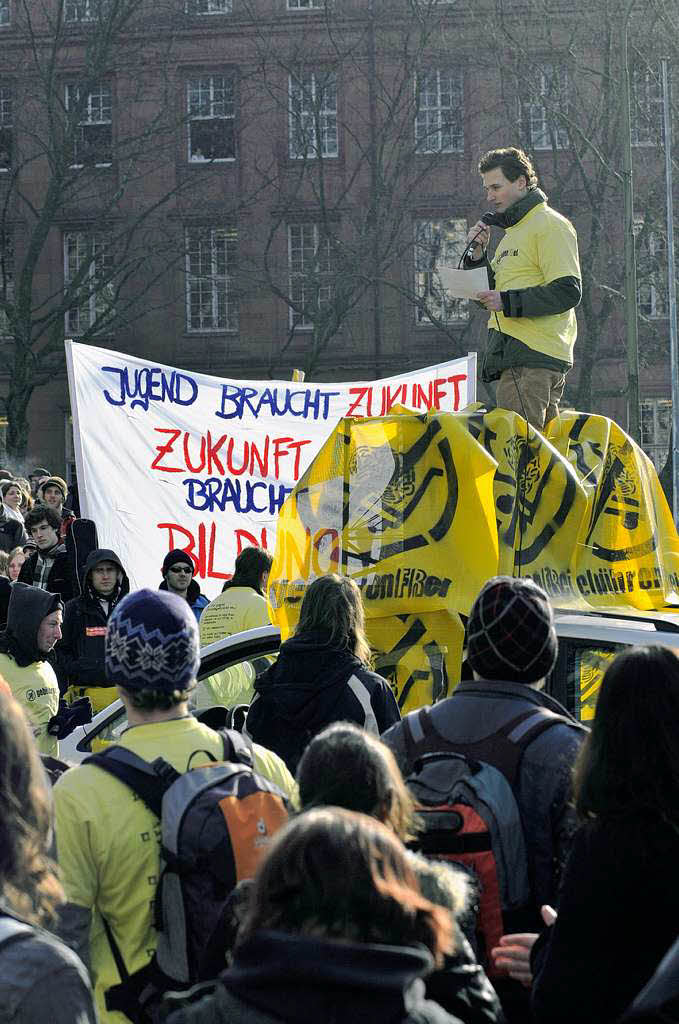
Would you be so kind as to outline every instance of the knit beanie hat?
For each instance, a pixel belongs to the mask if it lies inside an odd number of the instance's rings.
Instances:
[[[109,684],[117,684],[130,691],[147,688],[171,693],[190,688],[195,681],[199,665],[199,635],[195,615],[185,600],[170,592],[141,589],[125,597],[114,609],[109,619],[105,645],[105,674]]]
[[[162,564],[162,575],[165,577],[169,568],[176,564],[187,564],[195,572],[195,565],[190,555],[180,549],[173,549],[168,552]]]
[[[539,586],[529,579],[498,576],[487,582],[478,595],[471,610],[467,625],[467,659],[472,669],[482,678],[533,683],[547,676],[556,662],[558,646],[552,611],[547,595]]]

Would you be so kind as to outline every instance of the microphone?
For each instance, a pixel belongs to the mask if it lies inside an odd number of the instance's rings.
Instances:
[[[488,211],[482,215],[480,219],[483,223],[489,226],[502,226],[501,215],[491,211]]]

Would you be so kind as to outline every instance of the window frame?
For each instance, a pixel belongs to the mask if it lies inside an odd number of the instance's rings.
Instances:
[[[290,304],[288,308],[288,322],[290,330],[313,331],[315,321],[305,318],[305,310],[310,308],[311,301],[307,293],[311,289],[315,309],[320,313],[324,305],[332,303],[334,299],[334,290],[332,282],[336,269],[333,259],[331,237],[321,230],[321,225],[316,221],[296,221],[287,223],[288,291],[290,301],[303,308],[301,314]],[[293,231],[298,230],[302,233],[310,229],[313,234],[313,251],[311,256],[314,266],[309,269],[305,268],[305,254],[311,247],[305,246],[303,238],[295,250],[301,254],[301,269],[295,270],[295,261],[293,257]],[[326,267],[319,266],[319,258],[326,261]],[[321,245],[326,251],[321,255]]]
[[[635,216],[634,221],[634,235],[642,240],[637,245],[636,257],[638,270],[645,271],[644,263],[648,265],[648,273],[637,274],[637,307],[639,314],[650,320],[660,320],[668,318],[668,305],[664,287],[664,281],[667,270],[667,241],[661,232],[654,229],[645,230],[644,220],[643,216]],[[642,291],[648,294],[648,299],[642,299]]]
[[[315,68],[300,68],[288,74],[288,158],[293,161],[302,160],[337,160],[340,154],[338,112],[338,75],[335,70],[321,71]],[[311,105],[295,111],[296,87],[299,95],[303,100],[306,94],[311,96]],[[334,96],[334,106],[327,106],[325,100],[330,89]],[[305,136],[311,124],[311,139],[307,141]],[[311,92],[305,86],[305,79],[310,80]],[[319,90],[321,90],[321,107],[317,106]],[[317,129],[320,134],[320,147]],[[334,149],[331,143],[334,139]],[[304,146],[299,144],[305,142]]]
[[[415,101],[416,107],[414,121],[415,149],[417,153],[422,155],[463,153],[465,146],[465,135],[464,112],[465,108],[464,83],[464,70],[460,67],[450,67],[443,65],[421,72],[416,72],[414,80]],[[436,102],[432,105],[423,103],[422,97],[426,95],[428,90],[421,87],[422,79],[436,75]],[[450,101],[446,106],[442,101],[442,74],[449,78]],[[448,131],[455,134],[455,139],[450,145],[443,145],[443,135]],[[456,122],[445,120],[445,111],[456,111]],[[433,114],[435,126],[433,131],[427,119]],[[427,120],[423,130],[420,127],[423,120]],[[455,96],[459,97],[459,102],[455,105]],[[421,144],[424,138],[426,145]],[[454,76],[458,81],[453,81]]]
[[[76,238],[85,240],[88,248],[89,266],[82,283],[96,281],[97,269],[97,261],[102,257],[107,263],[107,274],[112,269],[111,236],[108,231],[74,228],[63,231],[63,254],[64,291],[80,270],[82,263],[79,258],[74,275],[71,275],[69,257],[69,239]],[[87,288],[88,293],[82,301],[75,302],[65,310],[64,317],[65,332],[67,337],[78,337],[90,330],[101,316],[107,312],[104,305],[104,291],[93,288],[90,283]],[[83,328],[80,322],[82,311],[86,306],[87,312],[87,322]],[[75,311],[79,323],[75,327],[71,321]],[[110,285],[113,276],[105,284]],[[99,247],[99,251],[94,251],[95,247]]]
[[[185,83],[185,96],[187,119],[187,145],[186,158],[189,165],[203,166],[207,164],[236,162],[237,154],[236,125],[237,95],[237,84],[235,71],[224,70],[215,72],[199,73],[193,76],[188,74]],[[232,156],[198,157],[194,155],[192,129],[193,124],[222,122],[225,127],[230,124]],[[200,94],[203,81],[209,81],[209,98],[210,110],[209,114],[192,113],[192,89]],[[215,79],[222,79],[224,98],[220,100],[215,99]],[[214,108],[217,103],[231,104],[231,113],[215,114]],[[200,99],[197,107],[201,108]],[[230,87],[230,98],[227,94]]]
[[[632,146],[639,148],[664,146],[663,92],[661,79],[658,68],[636,66],[632,69],[631,80],[631,119],[630,130]],[[639,94],[640,81],[643,77],[644,94],[641,100]],[[642,116],[647,120],[643,132],[640,120]],[[651,86],[656,90],[656,96],[651,95]],[[653,135],[654,126],[658,135]]]
[[[551,115],[541,98],[550,96],[550,86],[558,76],[556,99],[565,96],[567,110],[570,105],[571,78],[568,66],[564,63],[545,61],[538,68],[540,79],[537,99],[528,100],[519,99],[520,117],[528,146],[535,151],[567,150],[570,146],[567,129],[558,123],[558,118]],[[541,112],[539,133],[535,133],[533,127],[537,112]]]
[[[108,0],[63,0],[63,9],[64,24],[68,25],[87,24],[95,22],[101,12],[106,13],[105,9],[108,5]],[[75,16],[68,16],[69,7],[75,10]],[[85,11],[82,15],[78,13],[81,7]]]
[[[109,83],[103,80],[94,85],[87,93],[86,116],[80,120],[74,126],[73,143],[73,159],[69,164],[70,169],[82,169],[86,167],[100,168],[100,169],[112,167],[114,154],[113,143],[113,91]],[[89,161],[78,157],[86,156],[88,151],[96,153],[96,147],[89,147],[86,141],[86,129],[95,128],[100,130],[108,125],[109,147],[110,159]],[[77,105],[80,104],[80,91],[82,87],[81,83],[76,81],[65,83],[65,109],[70,112],[71,106],[71,94],[74,93]],[[108,119],[93,117],[93,97],[99,95],[102,99],[101,108],[105,103],[105,91],[108,95]],[[89,134],[96,136],[95,131]]]
[[[654,464],[657,472],[661,471],[668,457],[672,422],[672,399],[657,397],[641,399],[640,404],[640,444],[642,448]],[[643,412],[650,408],[652,412],[652,429],[650,438],[644,436],[647,422]],[[665,428],[660,426],[660,414],[661,410],[667,414],[667,426],[666,437],[659,436],[665,433]]]
[[[11,0],[0,0],[0,28],[6,27],[12,24],[11,11]],[[3,19],[3,12],[6,12],[6,16]]]
[[[326,7],[326,0],[308,0],[308,3],[303,0],[286,0],[286,7],[288,11],[313,11],[324,10]]]
[[[209,17],[223,15],[231,15],[233,12],[233,4],[232,0],[185,0],[185,5],[184,9],[186,14],[197,17]],[[215,10],[198,10],[196,9],[200,3],[205,3],[208,7],[213,3],[221,3],[223,6]]]
[[[4,287],[6,290],[6,301],[14,301],[15,293],[15,260],[14,239],[12,234],[6,233],[4,237],[4,245],[0,245],[0,296]],[[0,309],[0,339],[12,338],[8,317],[4,309]],[[3,240],[0,235],[0,244]]]
[[[233,334],[239,331],[239,313],[236,280],[238,253],[238,230],[232,226],[187,225],[184,232],[185,250],[185,322],[187,334]],[[195,233],[200,244],[204,235],[209,234],[209,252],[210,274],[193,273],[191,263],[193,251],[191,237]],[[203,300],[202,293],[206,281],[208,284],[212,324],[203,325]],[[223,274],[218,273],[219,257],[215,247],[216,236],[220,233],[224,234]],[[198,327],[192,325],[193,297],[194,285],[198,288],[197,300],[200,319]],[[219,324],[219,303],[222,296],[224,304],[224,325]],[[202,250],[198,249],[198,260],[202,262],[203,258]],[[219,292],[223,283],[223,292]]]
[[[440,286],[443,294],[439,297],[432,289],[431,277],[437,273],[436,263],[433,270],[420,268],[419,255],[433,252],[433,243],[428,250],[421,244],[421,232],[425,227],[433,232],[439,224],[442,228],[447,224],[452,224],[453,229],[446,244],[449,250],[444,256],[441,266],[451,269],[457,269],[461,253],[464,249],[468,227],[466,218],[434,217],[416,217],[413,224],[413,266],[414,288],[416,299],[414,313],[416,326],[434,327],[439,323],[453,326],[465,323],[469,320],[469,300],[450,297],[446,299],[444,282],[440,279]],[[428,294],[434,298],[438,305],[438,313],[429,312]],[[447,312],[447,305],[451,310],[451,316]]]

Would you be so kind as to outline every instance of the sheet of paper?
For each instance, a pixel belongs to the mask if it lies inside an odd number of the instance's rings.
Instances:
[[[478,292],[488,290],[490,286],[486,266],[467,270],[457,270],[450,268],[439,268],[441,282],[448,295],[455,298],[475,298]]]

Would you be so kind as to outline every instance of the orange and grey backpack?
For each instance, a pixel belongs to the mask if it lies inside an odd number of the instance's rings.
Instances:
[[[220,731],[224,746],[224,760],[193,768],[181,774],[161,757],[150,763],[123,747],[112,746],[82,762],[96,765],[126,784],[161,821],[161,869],[154,904],[157,947],[150,964],[130,976],[108,922],[103,923],[122,982],[106,992],[106,1008],[123,1012],[134,1022],[154,1021],[154,1008],[165,991],[188,988],[199,981],[214,978],[225,965],[223,944],[216,940],[228,898],[238,882],[253,876],[276,831],[288,820],[288,801],[280,788],[254,771],[252,745],[238,732],[226,729]]]

